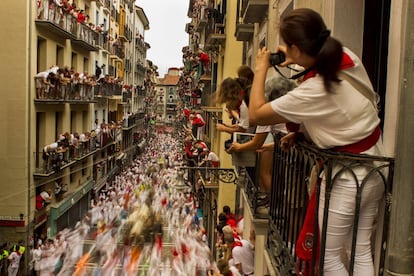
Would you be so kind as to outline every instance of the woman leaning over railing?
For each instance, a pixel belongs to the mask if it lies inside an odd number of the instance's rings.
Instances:
[[[373,90],[367,74],[361,62],[355,54],[343,47],[339,41],[333,38],[319,14],[309,9],[294,9],[283,18],[280,25],[280,35],[287,46],[279,46],[278,50],[283,53],[281,60],[277,62],[281,66],[296,64],[304,68],[302,84],[285,95],[267,104],[264,97],[264,85],[267,72],[270,66],[270,51],[264,47],[258,51],[256,58],[255,76],[250,99],[249,112],[251,123],[261,125],[292,122],[298,124],[312,143],[322,149],[331,149],[339,152],[360,153],[375,155],[381,155],[382,138],[379,126],[380,122],[377,112],[377,95]],[[353,274],[360,275],[374,275],[371,247],[371,235],[377,215],[378,204],[383,197],[384,185],[375,177],[364,181],[361,203],[353,271],[348,271],[342,257],[343,247],[354,224],[356,195],[355,177],[360,181],[366,178],[367,170],[356,168],[357,172],[353,175],[343,174],[341,179],[337,179],[331,190],[326,235],[325,257],[320,274],[337,276]],[[323,212],[325,197],[326,174],[322,179],[319,203],[320,213]]]

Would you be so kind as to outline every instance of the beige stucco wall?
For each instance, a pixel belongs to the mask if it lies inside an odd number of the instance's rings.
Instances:
[[[0,138],[0,173],[3,177],[0,181],[0,216],[17,216],[21,213],[27,216],[27,209],[28,161],[29,159],[28,146],[29,123],[28,125],[29,85],[27,70],[29,63],[28,48],[29,50],[28,31],[28,5],[26,1],[19,1],[7,0],[2,2],[3,7],[0,12],[0,23],[2,27],[0,31],[2,42],[0,45],[0,58],[2,66],[0,66],[1,88],[0,115],[1,113],[0,127],[2,134]]]
[[[236,16],[236,1],[227,1],[226,18],[225,17],[226,27],[226,39],[225,46],[221,48],[218,67],[219,69],[217,83],[218,86],[224,78],[231,77],[237,77],[237,69],[242,63],[242,46],[243,46],[242,42],[236,40],[234,35],[235,31],[235,24],[234,24]],[[220,187],[218,197],[218,204],[219,212],[221,212],[223,205],[229,205],[233,211],[234,210],[235,194],[235,185],[223,184]],[[221,146],[218,154],[221,162],[221,167],[226,168],[232,167],[231,156],[225,152],[223,146]],[[219,141],[222,145],[225,140],[230,138],[230,134],[221,132]],[[226,112],[223,112],[223,122],[227,124],[231,123]]]

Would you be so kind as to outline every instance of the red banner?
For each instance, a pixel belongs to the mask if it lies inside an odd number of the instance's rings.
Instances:
[[[25,225],[25,221],[23,220],[0,220],[0,227],[24,227]]]

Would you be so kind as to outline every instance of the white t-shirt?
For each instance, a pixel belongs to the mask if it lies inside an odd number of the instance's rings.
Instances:
[[[320,148],[328,148],[355,143],[369,136],[379,124],[380,120],[373,104],[347,81],[343,80],[338,84],[334,84],[333,88],[334,92],[330,93],[325,90],[322,77],[317,75],[308,79],[299,86],[285,95],[271,102],[271,106],[275,112],[292,122],[303,124],[311,140]],[[361,75],[356,76],[359,80],[366,79],[364,75],[365,71],[360,68],[358,69],[344,69],[352,73],[357,73]],[[361,62],[355,56],[350,54],[350,58],[354,59],[355,67],[360,66]],[[369,82],[366,86],[370,86]]]
[[[50,196],[48,192],[44,191],[40,193],[40,197],[41,196],[43,200],[48,201],[50,201]]]
[[[50,72],[46,71],[43,71],[38,73],[34,76],[37,78],[42,78],[46,79],[48,76]]]
[[[57,150],[58,148],[59,147],[57,142],[55,142],[49,145],[44,147],[44,151],[47,152],[53,152]]]
[[[239,120],[238,125],[239,126],[244,129],[247,130],[248,130],[250,125],[249,122],[248,108],[244,100],[243,100],[239,108],[240,108]]]
[[[271,126],[267,125],[268,126],[257,126],[256,129],[255,133],[266,133],[271,132]]]
[[[212,162],[213,167],[217,167],[219,164],[218,165],[219,159],[219,158],[215,153],[210,151],[207,157],[207,160]]]
[[[254,252],[253,247],[249,241],[245,239],[241,240],[242,244],[242,246],[237,246],[232,249],[232,254],[234,265],[242,264],[241,265],[241,266],[243,274],[248,275],[253,273],[254,271]]]
[[[21,255],[17,254],[19,253],[13,252],[9,255],[8,259],[9,261],[9,266],[13,268],[18,268],[19,266]]]
[[[58,66],[54,66],[50,68],[47,70],[48,73],[51,72],[55,74],[56,76],[57,74],[57,72],[59,68]]]
[[[79,141],[81,142],[85,142],[89,139],[87,139],[85,134],[83,133],[82,132],[79,136]]]

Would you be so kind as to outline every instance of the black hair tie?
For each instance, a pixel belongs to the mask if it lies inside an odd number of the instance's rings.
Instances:
[[[314,47],[315,53],[318,53],[322,48],[326,40],[330,35],[330,30],[326,29],[322,31],[321,31],[316,40],[315,41],[315,45]]]
[[[318,39],[321,43],[323,45],[326,40],[330,35],[330,30],[326,29],[322,31],[319,35]]]

